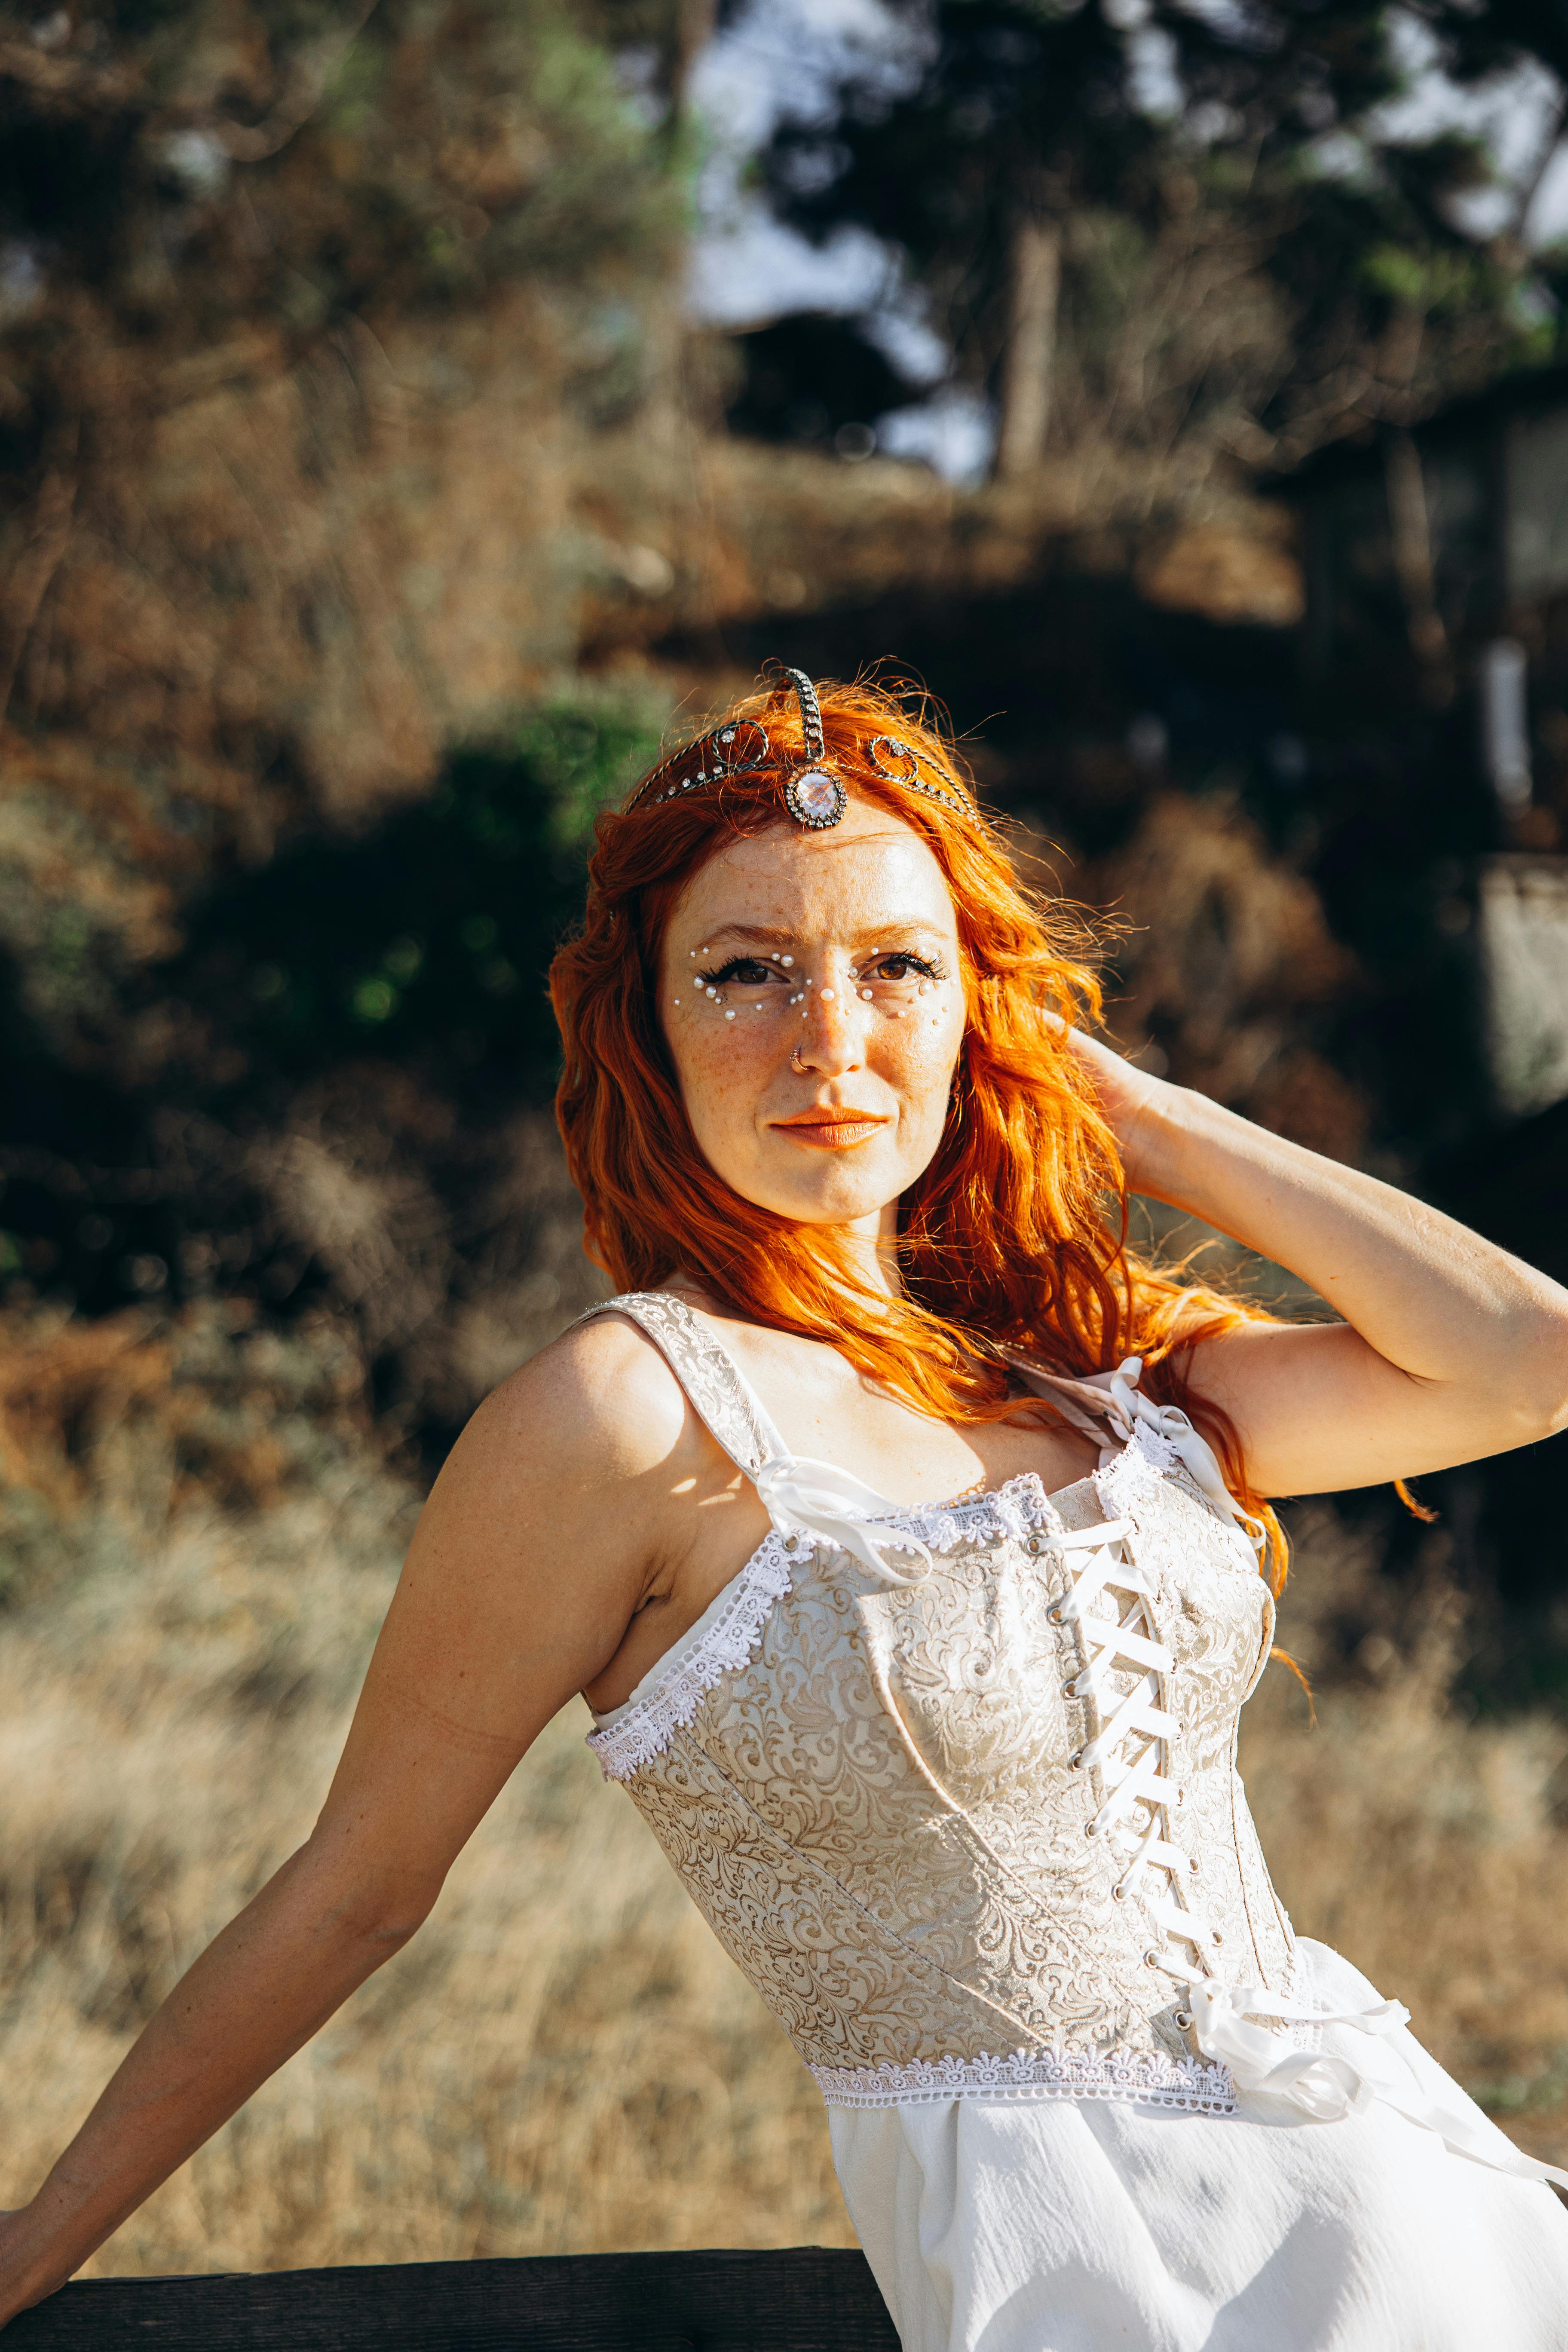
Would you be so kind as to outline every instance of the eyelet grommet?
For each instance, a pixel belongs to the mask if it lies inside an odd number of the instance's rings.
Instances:
[[[1068,1759],[1068,1769],[1075,1771],[1079,1771],[1084,1769],[1083,1762],[1082,1751],[1079,1751]]]
[[[1047,1622],[1054,1626],[1060,1626],[1063,1622],[1062,1613],[1059,1606],[1053,1605],[1047,1612]]]
[[[784,1548],[788,1551],[793,1551],[798,1548],[798,1538],[793,1534],[784,1538]]]
[[[1193,2027],[1194,2021],[1193,2012],[1185,2010],[1179,2010],[1174,2012],[1173,2021],[1178,2031],[1187,2032]]]
[[[1201,1866],[1199,1858],[1194,1854],[1188,1858],[1188,1867],[1190,1874],[1195,1877],[1199,1874]]]
[[[1225,1941],[1224,1934],[1220,1931],[1215,1930],[1212,1934],[1212,1943],[1216,1948],[1222,1947]]]
[[[1149,1968],[1158,1968],[1161,1964],[1161,1955],[1154,1950],[1151,1949],[1144,1952],[1142,1964]]]
[[[1065,1698],[1070,1700],[1075,1699],[1078,1696],[1078,1685],[1076,1680],[1072,1680],[1064,1685],[1062,1694]]]
[[[1127,1890],[1124,1885],[1119,1881],[1112,1885],[1110,1892],[1113,1900],[1120,1902],[1126,1900]]]
[[[1100,1833],[1096,1822],[1091,1820],[1083,1824],[1083,1833],[1086,1839],[1092,1840],[1097,1838]]]

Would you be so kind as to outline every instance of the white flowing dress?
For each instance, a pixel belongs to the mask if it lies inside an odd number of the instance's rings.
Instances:
[[[700,1620],[589,1737],[606,1775],[625,1784],[714,1929],[788,2031],[823,2090],[845,2202],[907,2352],[1568,2352],[1568,2222],[1540,2165],[1517,2151],[1405,2030],[1405,2014],[1328,1948],[1294,1936],[1269,1884],[1234,1761],[1237,1715],[1268,1657],[1273,1611],[1241,1518],[1201,1437],[1138,1395],[1136,1363],[1089,1383],[1026,1376],[1106,1444],[1096,1476],[1049,1496],[1032,1475],[975,1498],[902,1512],[833,1465],[793,1458],[710,1327],[668,1294],[610,1301],[658,1344],[712,1433],[759,1487],[774,1531]]]

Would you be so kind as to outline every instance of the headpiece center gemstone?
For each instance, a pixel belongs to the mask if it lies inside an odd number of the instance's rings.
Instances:
[[[793,796],[800,809],[810,817],[820,819],[831,817],[837,808],[839,788],[835,779],[822,770],[808,770],[796,775],[792,781]]]

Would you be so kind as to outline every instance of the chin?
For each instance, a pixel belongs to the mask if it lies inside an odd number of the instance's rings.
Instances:
[[[876,1214],[889,1202],[897,1199],[911,1178],[900,1171],[843,1171],[824,1170],[824,1180],[814,1184],[760,1182],[755,1192],[742,1187],[746,1196],[780,1215],[804,1224],[837,1225]]]

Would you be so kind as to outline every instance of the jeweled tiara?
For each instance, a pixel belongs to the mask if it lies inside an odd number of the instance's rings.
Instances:
[[[778,767],[784,772],[784,799],[791,815],[807,829],[827,829],[840,823],[847,805],[847,790],[826,747],[820,707],[813,681],[801,670],[780,667],[795,693],[801,715],[805,755],[775,753],[762,722],[750,717],[729,721],[700,737],[656,767],[642,782],[626,805],[628,812],[650,798],[656,803],[670,801],[709,784]],[[963,816],[978,815],[972,800],[944,776],[940,783],[930,780],[931,761],[900,738],[881,733],[866,745],[866,758],[876,773],[941,802]],[[884,753],[903,763],[904,772],[887,763]]]

